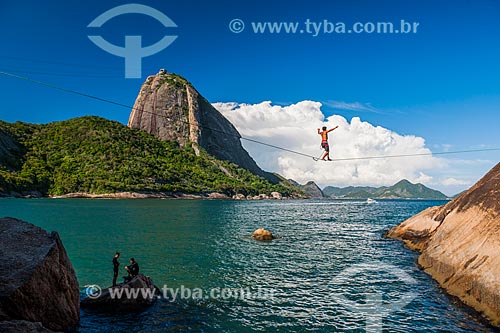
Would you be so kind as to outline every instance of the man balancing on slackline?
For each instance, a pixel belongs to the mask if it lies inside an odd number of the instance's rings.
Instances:
[[[318,127],[318,134],[322,136],[321,148],[325,150],[325,151],[322,157],[320,158],[324,161],[326,160],[331,161],[330,157],[329,156],[329,150],[328,137],[328,133],[338,128],[340,126],[337,126],[331,129],[327,130],[327,128],[325,125],[322,129],[322,132]]]

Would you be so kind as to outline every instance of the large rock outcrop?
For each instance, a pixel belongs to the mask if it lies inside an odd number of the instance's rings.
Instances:
[[[405,242],[408,247],[421,252],[418,262],[426,272],[432,275],[435,280],[451,294],[460,298],[463,302],[481,312],[496,326],[500,326],[500,191],[500,162],[486,175],[471,188],[443,206],[429,208],[388,231],[388,236]]]
[[[266,172],[261,169],[242,146],[240,140],[240,135],[234,126],[201,95],[190,83],[180,76],[160,71],[160,73],[148,77],[142,86],[136,100],[128,122],[129,127],[143,130],[163,140],[170,140],[178,142],[181,146],[192,145],[196,152],[199,146],[203,148],[210,154],[219,159],[230,161],[274,183],[279,183],[279,178],[272,174]]]
[[[79,288],[74,270],[60,239],[56,232],[49,233],[34,225],[14,218],[1,218],[0,223],[0,236],[1,240],[0,255],[2,266],[0,273],[0,320],[2,327],[22,325],[22,321],[41,322],[44,327],[53,330],[65,330],[75,327],[79,321]]]

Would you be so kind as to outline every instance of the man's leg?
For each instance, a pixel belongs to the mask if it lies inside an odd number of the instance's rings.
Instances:
[[[118,271],[114,271],[113,281],[113,285],[111,286],[115,287],[116,285],[117,275],[118,277]]]
[[[322,160],[325,160],[325,158],[328,158],[329,161],[329,147],[328,143],[325,143],[323,146],[323,147],[325,151],[325,153],[323,155]]]

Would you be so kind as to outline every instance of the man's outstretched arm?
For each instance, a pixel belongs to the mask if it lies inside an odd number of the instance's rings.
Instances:
[[[337,124],[337,126],[327,131],[330,132],[338,128],[339,127]]]

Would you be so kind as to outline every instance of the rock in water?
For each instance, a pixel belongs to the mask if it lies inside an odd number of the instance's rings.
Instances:
[[[188,81],[178,75],[161,72],[153,76],[149,76],[142,86],[131,113],[128,122],[129,127],[143,130],[163,140],[170,140],[178,142],[182,147],[191,143],[196,152],[198,146],[202,147],[210,154],[222,160],[230,161],[255,174],[263,177],[273,183],[279,183],[280,179],[276,176],[261,169],[242,146],[240,140],[240,135],[234,126],[202,96],[195,89]]]
[[[103,289],[101,293],[98,297],[90,298],[92,297],[85,298],[81,303],[82,308],[86,308],[95,310],[120,312],[121,311],[140,311],[145,309],[153,304],[157,298],[159,290],[154,284],[151,278],[142,274],[140,274],[127,283],[120,284],[116,287]]]
[[[274,238],[273,234],[269,231],[263,228],[259,228],[252,233],[252,237],[257,240],[262,241],[270,240],[274,239]]]
[[[56,232],[49,233],[34,225],[14,218],[1,218],[0,223],[0,234],[1,240],[0,255],[2,266],[0,273],[0,321],[18,321],[40,322],[46,327],[52,330],[65,330],[75,327],[79,321],[79,288],[75,273],[60,239]]]
[[[445,205],[438,207],[431,207],[390,230],[387,236],[404,241],[408,247],[422,252],[417,262],[451,294],[460,298],[463,302],[481,312],[496,326],[500,326],[500,179],[500,162],[486,175],[467,191],[463,193]]]

